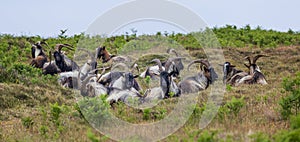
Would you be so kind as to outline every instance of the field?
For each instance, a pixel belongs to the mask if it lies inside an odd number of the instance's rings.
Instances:
[[[217,114],[209,125],[203,129],[199,129],[198,124],[203,111],[207,105],[206,102],[209,89],[199,93],[198,102],[193,113],[183,127],[171,135],[160,141],[268,141],[300,141],[300,118],[299,114],[300,104],[300,76],[299,72],[300,60],[300,33],[292,31],[284,32],[279,32],[271,30],[265,30],[258,28],[252,29],[248,26],[238,29],[234,26],[228,26],[221,28],[213,28],[212,30],[217,36],[222,47],[225,59],[244,71],[248,69],[243,66],[246,62],[243,58],[248,55],[253,56],[259,54],[269,55],[270,57],[260,59],[257,63],[266,77],[268,85],[243,85],[236,87],[227,85],[222,104]],[[57,76],[42,75],[41,70],[28,66],[31,60],[30,41],[35,42],[44,38],[38,36],[32,37],[23,36],[17,37],[10,35],[0,35],[0,126],[0,139],[4,141],[113,141],[98,132],[86,121],[79,108],[73,91],[62,87],[57,84]],[[134,123],[146,123],[153,122],[163,119],[172,109],[178,98],[171,98],[160,102],[158,106],[152,109],[139,110],[133,109],[121,103],[114,104],[111,108],[111,112],[121,119]],[[187,52],[195,58],[205,58],[206,56],[200,44],[193,38],[192,34],[156,33],[156,37],[164,36],[172,39],[183,45]],[[122,50],[124,44],[138,37],[133,32],[132,34],[108,38],[100,42],[108,47],[109,51],[116,54]],[[69,37],[61,33],[56,37],[45,39],[50,46],[45,49],[49,52],[56,43],[68,43],[75,46],[83,35],[76,35]],[[66,51],[68,56],[72,57],[73,51]],[[143,35],[138,38],[148,37],[152,35]],[[99,46],[97,41],[93,47]],[[287,98],[293,98],[292,102]],[[145,47],[153,45],[145,45]]]

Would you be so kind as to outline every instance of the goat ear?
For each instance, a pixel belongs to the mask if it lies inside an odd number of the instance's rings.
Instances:
[[[204,71],[209,71],[209,69],[205,66],[203,66]]]
[[[230,67],[237,67],[234,65],[230,65]]]
[[[220,66],[225,66],[222,64],[217,64]]]
[[[106,46],[103,46],[103,50],[105,50]]]
[[[249,68],[251,67],[246,64],[243,64],[248,68]]]
[[[137,78],[139,77],[139,75],[135,75],[132,77]]]

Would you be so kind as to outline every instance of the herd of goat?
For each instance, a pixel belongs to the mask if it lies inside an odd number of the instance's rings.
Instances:
[[[105,47],[100,47],[96,48],[96,55],[94,55],[86,49],[78,48],[76,49],[87,53],[90,58],[85,64],[80,67],[72,60],[66,56],[62,49],[63,48],[74,49],[72,45],[66,44],[56,44],[54,53],[49,52],[50,60],[48,62],[48,58],[43,48],[44,45],[48,46],[47,42],[40,42],[40,41],[32,45],[32,60],[31,65],[37,68],[41,68],[44,74],[58,74],[59,78],[58,82],[65,87],[76,89],[80,91],[81,95],[86,96],[90,96],[107,95],[107,101],[111,103],[119,101],[128,102],[133,99],[141,102],[163,99],[171,97],[178,97],[183,94],[196,93],[207,88],[219,78],[213,67],[206,59],[200,59],[190,62],[187,67],[187,71],[189,71],[192,65],[198,63],[201,65],[200,70],[195,75],[187,77],[179,81],[175,81],[184,67],[182,62],[185,58],[181,57],[174,49],[168,49],[167,54],[175,53],[175,57],[171,57],[162,62],[158,59],[153,59],[151,62],[156,64],[146,68],[146,70],[138,74],[133,73],[136,68],[139,72],[138,66],[135,62],[129,69],[125,63],[131,60],[125,56],[112,55],[107,51]],[[243,64],[250,70],[246,72],[236,69],[235,66],[228,62],[219,65],[223,66],[223,83],[235,86],[242,84],[267,84],[265,77],[256,63],[260,57],[268,57],[264,55],[258,55],[251,59],[248,55],[245,59],[249,61],[249,64]],[[159,82],[159,86],[142,91],[140,85],[136,79],[137,77],[144,78],[148,77]],[[104,63],[108,62],[115,63],[113,67],[102,68],[101,70],[97,68],[97,60],[100,60]],[[121,71],[116,71],[111,68],[124,67],[125,69]]]

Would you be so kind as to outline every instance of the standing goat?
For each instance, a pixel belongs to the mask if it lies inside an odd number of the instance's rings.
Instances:
[[[249,63],[249,64],[250,65],[244,64],[249,70],[249,71],[248,75],[240,79],[240,80],[237,85],[244,83],[245,84],[256,84],[256,83],[264,85],[268,84],[266,80],[264,75],[263,74],[260,70],[259,66],[257,64],[256,66],[256,61],[261,57],[268,57],[270,56],[262,55],[258,55],[254,57],[252,61],[251,62],[251,58],[248,56],[244,58],[247,59]]]
[[[191,76],[186,78],[180,82],[179,82],[178,86],[180,89],[181,90],[181,94],[191,93],[195,93],[199,91],[207,89],[209,85],[210,84],[214,83],[214,82],[218,77],[218,76],[214,70],[215,69],[211,66],[207,60],[199,59],[201,60],[196,60],[189,63],[188,67],[188,71],[190,70],[189,67],[195,63],[200,63],[203,67],[203,71],[202,71],[196,74],[198,75]]]

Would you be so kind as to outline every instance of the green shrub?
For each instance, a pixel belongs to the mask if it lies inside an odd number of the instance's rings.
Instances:
[[[33,119],[30,117],[25,117],[21,119],[23,126],[24,126],[27,128],[33,127],[32,126],[34,123]]]
[[[285,97],[282,98],[279,102],[279,104],[281,107],[280,111],[283,118],[286,119],[290,117],[290,115],[296,114],[295,115],[299,114],[300,106],[300,72],[298,72],[294,78],[285,78],[283,81],[283,87],[285,90],[285,91],[289,92],[289,95]]]
[[[300,115],[296,116],[292,116],[290,119],[290,125],[291,129],[296,130],[296,129],[300,129]]]
[[[147,108],[148,109],[144,109],[143,112],[143,119],[145,120],[149,120],[151,116],[151,109]]]
[[[231,100],[230,101],[226,103],[225,107],[227,108],[229,113],[233,113],[236,117],[237,116],[240,110],[244,105],[244,97],[242,97],[238,99],[233,96]]]
[[[202,132],[197,140],[199,142],[213,142],[217,141],[216,134],[218,133],[214,132],[216,131],[210,132],[206,130]]]
[[[251,141],[254,142],[271,142],[271,141],[268,136],[263,133],[255,133],[257,134],[250,135]]]

